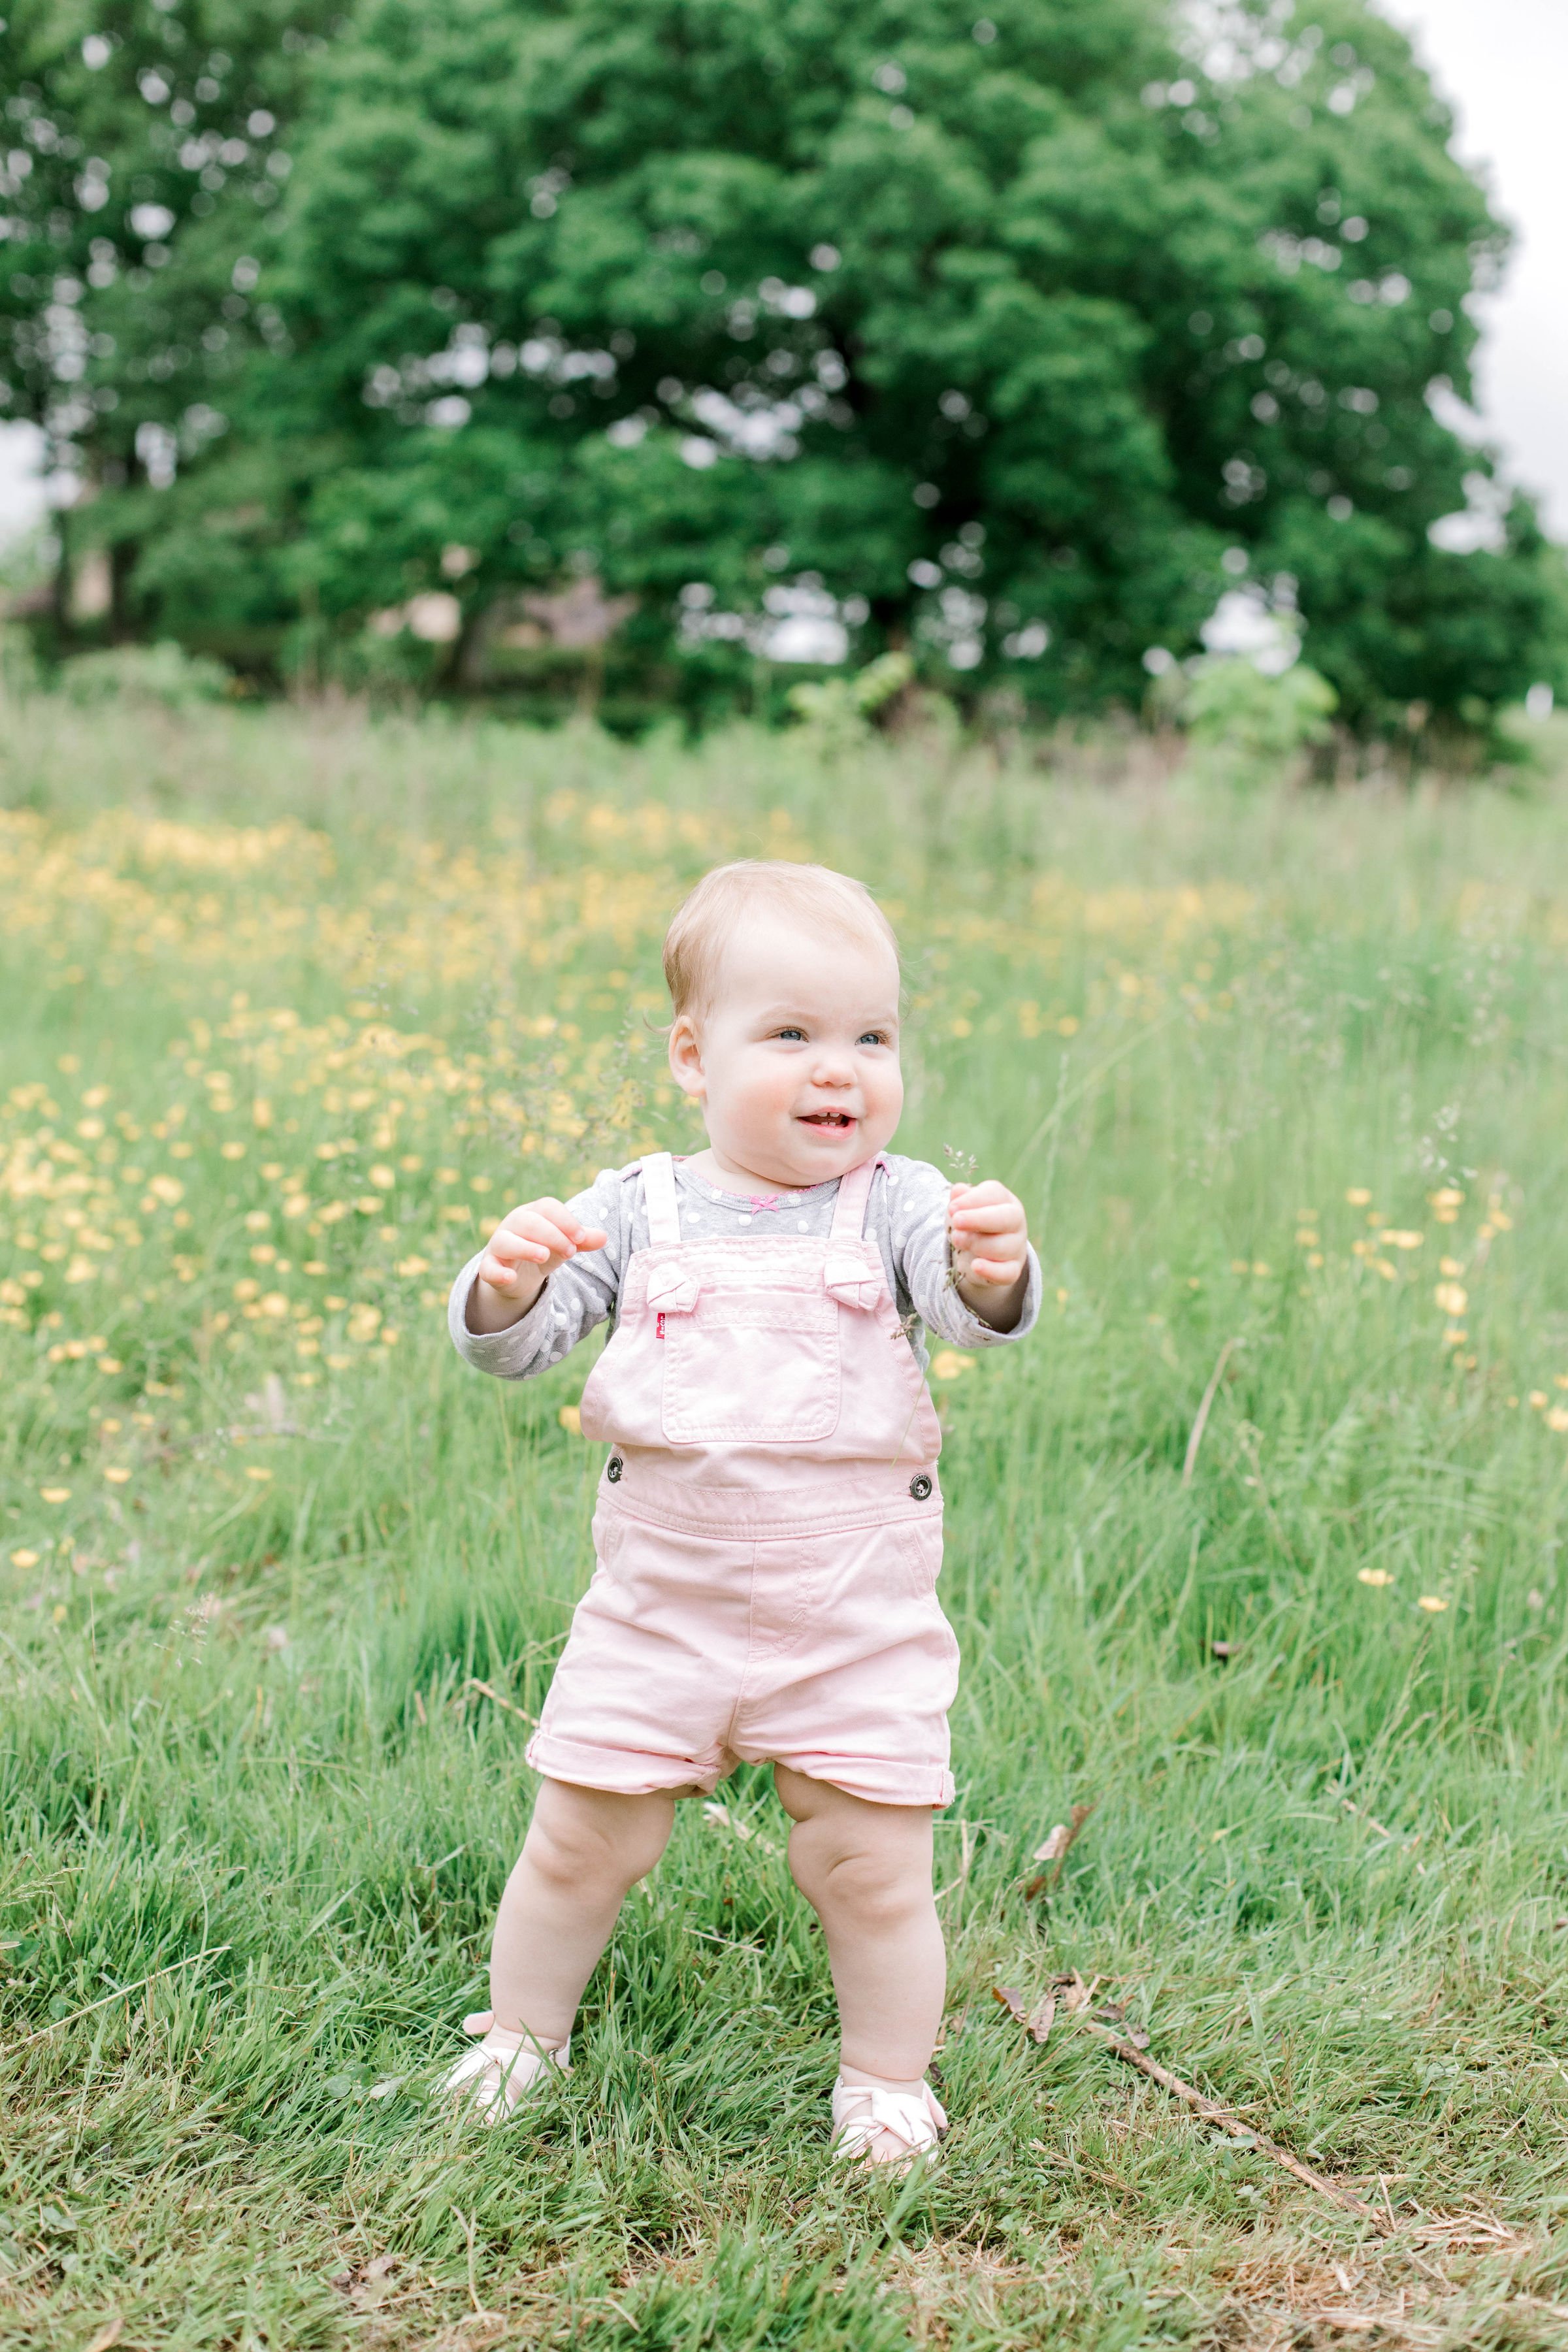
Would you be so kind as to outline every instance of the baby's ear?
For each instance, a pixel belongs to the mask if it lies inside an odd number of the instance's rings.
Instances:
[[[700,1034],[690,1013],[682,1013],[671,1024],[668,1045],[668,1062],[672,1076],[686,1095],[699,1097],[704,1088]]]

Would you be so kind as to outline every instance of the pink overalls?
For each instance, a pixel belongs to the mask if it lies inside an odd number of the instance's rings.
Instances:
[[[615,1331],[583,1392],[583,1434],[612,1444],[593,1526],[598,1566],[578,1609],[527,1759],[551,1778],[622,1792],[709,1791],[740,1761],[773,1760],[872,1801],[940,1808],[952,1799],[946,1714],[956,1687],[958,1647],[935,1596],[942,1555],[942,1499],[935,1475],[941,1432],[921,1370],[889,1296],[879,1250],[862,1232],[876,1161],[864,1162],[842,1179],[827,1239],[786,1234],[681,1242],[672,1159],[657,1153],[641,1163],[651,1239],[627,1264]]]

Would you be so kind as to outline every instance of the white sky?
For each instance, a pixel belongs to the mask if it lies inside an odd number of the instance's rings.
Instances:
[[[1420,54],[1458,114],[1458,152],[1466,162],[1483,166],[1497,207],[1518,234],[1504,290],[1488,304],[1479,405],[1513,477],[1542,496],[1553,533],[1568,539],[1568,148],[1562,96],[1568,88],[1568,0],[1379,0],[1386,15],[1415,34]],[[41,501],[35,442],[27,428],[0,425],[0,538],[33,518]]]
[[[1562,108],[1568,85],[1568,0],[1380,0],[1384,14],[1414,34],[1418,53],[1458,115],[1457,152],[1464,162],[1482,167],[1496,209],[1517,233],[1503,291],[1488,304],[1479,366],[1480,411],[1514,478],[1539,494],[1554,536],[1568,540],[1568,151]]]

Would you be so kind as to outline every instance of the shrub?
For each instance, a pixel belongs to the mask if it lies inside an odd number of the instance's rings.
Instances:
[[[140,708],[161,707],[175,711],[226,698],[233,693],[235,680],[222,664],[205,656],[187,655],[176,643],[165,642],[150,646],[121,646],[79,656],[67,662],[59,674],[59,688],[68,699],[85,708],[120,701]]]

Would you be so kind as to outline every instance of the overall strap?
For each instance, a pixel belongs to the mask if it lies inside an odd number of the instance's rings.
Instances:
[[[648,1215],[650,1245],[657,1247],[678,1244],[681,1240],[672,1157],[668,1151],[646,1155],[641,1163],[646,1202]]]
[[[858,1239],[862,1236],[871,1185],[877,1170],[887,1163],[879,1154],[850,1170],[840,1181],[830,1233],[830,1240]]]

